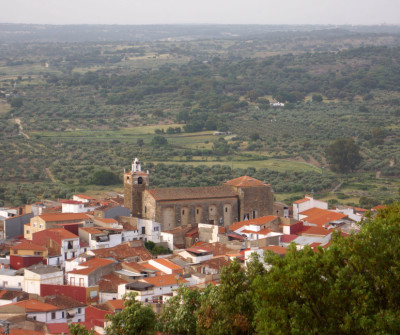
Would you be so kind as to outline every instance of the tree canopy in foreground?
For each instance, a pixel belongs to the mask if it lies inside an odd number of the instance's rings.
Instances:
[[[257,257],[253,257],[244,270],[236,259],[222,270],[219,286],[210,285],[203,291],[191,288],[181,287],[176,295],[164,309],[158,320],[149,308],[137,302],[129,302],[126,309],[111,320],[113,325],[110,329],[116,334],[130,334],[133,326],[138,334],[153,333],[156,328],[164,334],[221,334],[389,334],[400,334],[400,204],[396,203],[379,212],[375,218],[367,217],[360,227],[359,233],[344,237],[341,233],[335,233],[329,248],[319,248],[314,250],[307,246],[301,250],[297,250],[295,245],[291,245],[283,258],[270,252],[265,257],[265,262],[271,265],[266,271]]]

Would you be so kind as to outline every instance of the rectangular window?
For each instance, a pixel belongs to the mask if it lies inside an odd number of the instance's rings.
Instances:
[[[142,234],[145,234],[145,227],[142,227]]]
[[[183,211],[182,209],[182,215],[186,214],[185,213],[184,209]]]
[[[253,219],[256,218],[256,211],[253,211],[252,213],[252,217]]]
[[[26,234],[30,234],[30,231],[28,230],[26,230]]]
[[[84,285],[84,280],[85,279],[81,278],[79,280],[79,286],[83,287]]]
[[[78,314],[82,313],[81,312],[81,308],[78,308]]]
[[[55,319],[56,318],[56,314],[57,313],[53,312],[51,314],[51,319]]]
[[[62,318],[66,317],[65,316],[64,312],[62,312]]]

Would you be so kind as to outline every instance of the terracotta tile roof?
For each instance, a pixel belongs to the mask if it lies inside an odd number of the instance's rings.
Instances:
[[[221,271],[222,268],[229,265],[229,261],[227,260],[223,257],[214,257],[214,258],[204,261],[200,264],[203,266],[206,266],[212,269],[217,269],[215,270]]]
[[[286,248],[278,246],[266,246],[268,247],[263,247],[260,249],[269,250],[277,254],[281,255],[285,255],[287,251]]]
[[[124,300],[118,299],[114,299],[116,300],[110,300],[105,303],[108,304],[111,306],[112,310],[120,310],[124,309]]]
[[[48,331],[49,334],[69,334],[68,324],[66,323],[49,323],[47,324],[46,324]],[[20,334],[23,335],[25,334]]]
[[[97,268],[101,267],[106,266],[115,262],[114,260],[105,259],[101,258],[92,258],[87,261],[80,264],[78,265],[83,266],[87,266],[93,268]]]
[[[144,266],[136,262],[126,262],[122,263],[122,268],[125,269],[132,270],[134,272],[141,273],[145,268]]]
[[[162,258],[158,259],[154,259],[151,261],[162,265],[172,270],[181,270],[182,272],[183,268],[182,267],[166,259],[161,259]]]
[[[270,215],[268,216],[266,216],[253,219],[249,220],[236,222],[232,225],[229,228],[229,230],[233,231],[237,230],[246,225],[253,225],[260,226],[267,223],[272,221],[279,217],[271,215]]]
[[[385,205],[378,205],[372,208],[370,209],[372,210],[376,210],[374,211],[385,209],[388,207]]]
[[[139,257],[142,261],[146,261],[152,259],[153,255],[143,246],[135,247],[130,247],[129,244],[121,244],[111,248],[96,249],[91,251],[98,257],[105,258],[113,258],[116,260],[122,261],[122,260],[133,257]]]
[[[20,298],[24,298],[28,299],[28,293],[21,291],[2,290],[0,292],[0,299],[3,300],[12,300],[17,297]]]
[[[47,222],[66,221],[75,221],[88,220],[89,218],[90,217],[85,214],[81,213],[45,213],[38,216],[43,220]]]
[[[166,275],[141,279],[140,281],[148,283],[154,285],[155,287],[162,286],[167,286],[179,284],[183,283],[187,283],[188,281],[183,278],[180,277],[173,274],[169,275]]]
[[[61,309],[56,306],[46,303],[40,302],[36,300],[31,299],[33,300],[28,300],[17,302],[11,304],[5,305],[3,306],[17,306],[22,308],[26,310],[26,312],[45,312],[57,310]]]
[[[96,228],[92,227],[83,227],[79,228],[79,229],[84,231],[90,234],[100,234],[104,233],[100,230]]]
[[[9,332],[9,335],[43,335],[44,333],[45,332],[30,330],[31,329],[19,328],[11,328]]]
[[[211,187],[202,187],[180,188],[166,188],[147,190],[148,193],[156,200],[162,201],[171,200],[190,200],[195,199],[214,198],[218,198],[237,197],[237,193],[229,187],[219,186],[213,186]]]
[[[82,201],[72,200],[64,200],[60,202],[63,204],[83,204],[83,203]]]
[[[46,239],[48,238],[54,240],[60,247],[63,239],[75,239],[79,238],[78,236],[69,231],[64,228],[50,228],[52,229],[48,229],[34,233],[33,232],[32,239],[34,242],[43,245],[47,244],[46,243]]]
[[[329,210],[321,209],[316,209],[318,210],[313,209],[313,211],[308,213],[312,213],[311,215],[309,214],[304,214],[308,216],[302,220],[304,221],[321,227],[330,222],[340,220],[348,217],[346,214],[335,212]]]
[[[27,250],[42,251],[46,251],[48,250],[44,247],[40,245],[35,244],[31,242],[25,241],[11,247],[10,250]]]
[[[84,275],[88,275],[98,269],[96,268],[92,268],[88,267],[90,268],[78,269],[72,270],[66,273],[71,274]]]
[[[257,234],[262,235],[266,235],[274,231],[268,228],[264,228],[266,229],[263,229],[257,232]]]
[[[118,285],[127,283],[129,282],[125,280],[120,278],[116,275],[111,273],[102,277],[98,282],[99,290],[100,292],[117,293],[118,291]]]
[[[357,207],[353,207],[356,212],[366,212],[369,210],[366,209]]]
[[[306,198],[302,198],[304,199],[300,199],[298,200],[293,202],[293,204],[298,204],[310,201],[312,199]]]
[[[92,197],[81,194],[78,194],[74,196],[84,199],[91,200],[97,200],[97,199]]]
[[[254,178],[247,176],[244,176],[230,180],[225,183],[227,185],[238,187],[246,187],[261,186],[265,186],[266,184]]]
[[[284,235],[282,236],[281,237],[281,243],[289,243],[293,241],[299,237],[298,235]]]
[[[329,230],[322,227],[314,227],[316,226],[310,227],[304,226],[302,231],[298,233],[300,233],[302,235],[307,235],[322,236],[326,236],[332,233],[334,231],[331,229]]]
[[[49,296],[45,297],[44,302],[51,305],[58,307],[61,309],[66,309],[84,307],[87,305],[85,304],[80,302],[70,297],[62,295],[51,295],[53,296]]]

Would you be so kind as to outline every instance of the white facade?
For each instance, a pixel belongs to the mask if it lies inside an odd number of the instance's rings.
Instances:
[[[63,271],[59,271],[45,274],[39,274],[24,268],[24,291],[28,293],[40,295],[40,284],[45,284],[64,285],[64,278]]]
[[[6,269],[1,269],[0,272],[0,286],[1,288],[10,289],[18,289],[22,290],[24,286],[24,276],[16,275],[15,276],[16,270]]]
[[[80,253],[80,243],[79,236],[75,238],[63,239],[62,242],[61,249],[62,261],[64,265],[65,260],[77,257]]]
[[[301,219],[300,214],[300,213],[312,208],[328,209],[328,203],[323,201],[315,200],[312,196],[306,195],[304,199],[293,203],[293,218],[298,220]]]
[[[205,255],[201,255],[197,256],[198,255],[189,252],[185,250],[184,250],[180,252],[179,251],[179,256],[183,257],[187,261],[190,263],[197,264],[210,259],[213,257],[213,253],[209,253]]]
[[[174,235],[171,233],[165,232],[161,232],[160,235],[161,242],[166,242],[168,244],[168,248],[171,250],[174,250]]]
[[[146,241],[151,241],[155,243],[160,243],[161,224],[151,220],[142,219],[138,219],[137,225],[140,236]]]
[[[67,284],[72,286],[89,287],[89,280],[88,275],[79,274],[71,273],[67,273]]]
[[[74,308],[44,312],[27,312],[27,317],[34,320],[45,323],[62,323],[81,322],[85,322],[85,311],[86,307],[81,307],[77,308]]]
[[[110,248],[118,245],[122,243],[122,235],[119,231],[118,233],[112,233],[107,235],[105,234],[100,236],[96,236],[95,239],[92,239],[93,234],[90,234],[91,236],[89,240],[89,248],[92,250],[100,249],[105,248]]]

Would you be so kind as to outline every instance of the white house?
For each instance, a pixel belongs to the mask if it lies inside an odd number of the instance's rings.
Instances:
[[[20,271],[2,268],[4,269],[0,269],[0,287],[7,289],[13,289],[22,290],[24,286],[24,277],[25,276],[21,275],[21,271]]]
[[[311,196],[309,195],[305,195],[305,198],[298,200],[293,203],[293,218],[297,220],[301,219],[300,214],[300,213],[312,208],[328,209],[328,203],[323,201],[320,201],[315,199]]]
[[[179,285],[187,285],[188,281],[185,279],[173,274],[167,275],[145,278],[132,283],[124,284],[118,286],[118,298],[121,299],[126,294],[132,292],[137,293],[136,300],[143,302],[162,302],[163,300],[162,296],[164,295],[171,294],[173,291],[178,289]]]
[[[40,295],[40,284],[45,284],[64,285],[64,276],[63,271],[56,267],[40,264],[36,264],[24,269],[24,291],[28,293]]]

